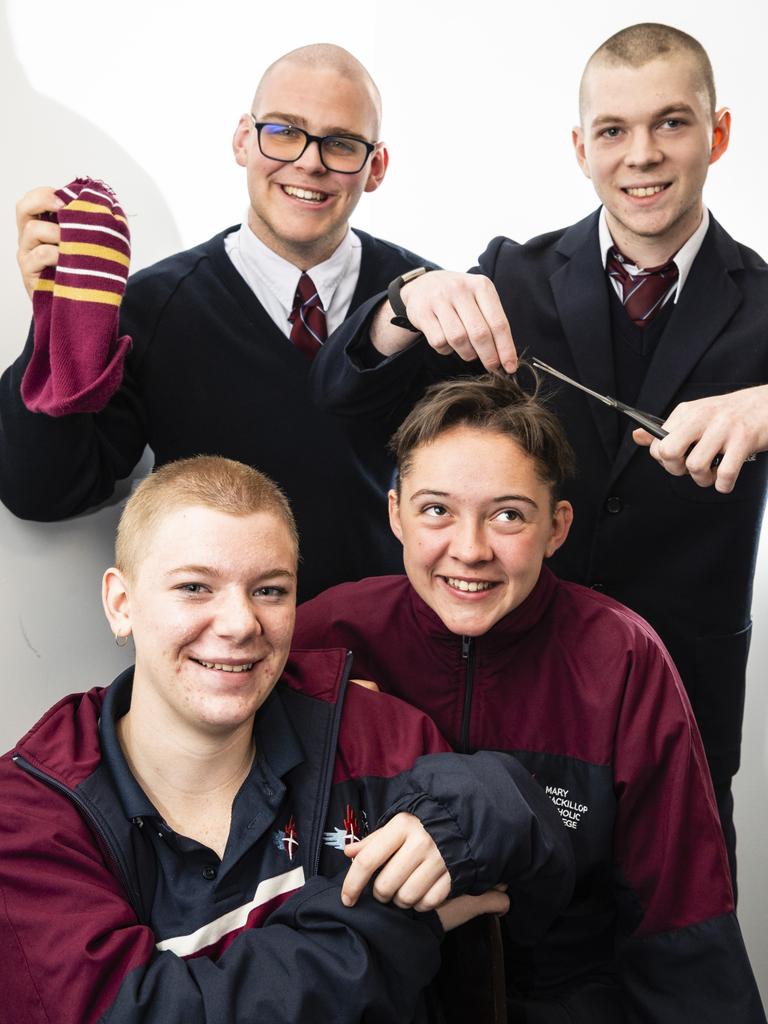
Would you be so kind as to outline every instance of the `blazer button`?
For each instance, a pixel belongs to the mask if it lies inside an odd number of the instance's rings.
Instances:
[[[606,511],[611,514],[618,514],[623,508],[623,502],[618,496],[611,496],[606,500],[605,507]]]
[[[217,875],[217,871],[215,866],[211,865],[206,865],[202,870],[202,877],[207,881],[211,881],[215,879]]]

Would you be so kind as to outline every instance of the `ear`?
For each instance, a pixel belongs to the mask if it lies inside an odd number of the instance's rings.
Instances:
[[[572,129],[572,142],[576,158],[580,168],[586,177],[591,179],[591,176],[585,150],[584,131],[581,126],[577,126]]]
[[[730,138],[731,120],[731,114],[728,108],[721,108],[719,111],[715,112],[711,153],[709,161],[710,165],[715,162],[724,154],[728,147]]]
[[[388,492],[388,507],[390,528],[402,544],[403,538],[403,534],[399,508],[399,499],[396,490],[392,489]]]
[[[383,143],[378,143],[376,148],[372,155],[364,192],[373,192],[379,187],[383,180],[388,166],[389,160],[388,151]]]
[[[129,590],[127,581],[123,575],[118,569],[111,567],[105,572],[102,583],[102,601],[105,614],[113,633],[117,636],[129,636],[132,630],[130,607]]]
[[[555,507],[552,520],[552,532],[545,550],[545,557],[550,557],[560,548],[567,538],[573,519],[573,508],[569,501],[559,501]]]
[[[243,114],[240,119],[232,140],[232,146],[236,161],[241,166],[245,167],[247,163],[250,144],[254,130],[253,123],[250,114]]]

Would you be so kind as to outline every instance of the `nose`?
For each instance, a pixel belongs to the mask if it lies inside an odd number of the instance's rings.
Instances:
[[[643,128],[632,131],[625,156],[625,161],[628,166],[643,168],[655,165],[663,160],[663,155],[660,150],[658,143],[650,130]]]
[[[493,560],[493,551],[488,536],[485,524],[471,519],[467,519],[458,523],[452,535],[449,553],[452,557],[466,565],[475,565]]]
[[[320,174],[325,173],[326,169],[320,157],[320,143],[316,141],[311,141],[300,157],[293,163],[298,167],[310,174]]]
[[[245,642],[255,635],[261,635],[263,631],[256,608],[248,592],[232,590],[220,593],[213,624],[216,634],[223,638],[227,638],[237,643]]]

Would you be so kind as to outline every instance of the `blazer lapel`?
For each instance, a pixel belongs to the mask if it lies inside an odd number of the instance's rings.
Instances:
[[[710,346],[719,337],[741,302],[741,292],[728,271],[743,266],[736,244],[713,219],[694,263],[679,300],[653,356],[636,403],[638,408],[658,416],[671,410],[674,398]],[[624,435],[612,472],[612,479],[618,475],[638,449],[628,429]]]
[[[566,230],[557,247],[557,251],[569,259],[549,278],[559,318],[577,370],[576,378],[581,383],[604,394],[614,394],[615,386],[612,347],[610,332],[610,315],[605,275],[600,256],[598,236],[599,211]],[[616,454],[618,441],[615,410],[584,395],[608,458],[612,461]]]

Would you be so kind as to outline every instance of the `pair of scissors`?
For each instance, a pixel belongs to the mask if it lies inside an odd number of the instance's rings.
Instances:
[[[625,404],[612,397],[604,395],[585,386],[536,358],[532,357],[531,361],[533,366],[575,387],[603,403],[608,405],[627,416],[653,436],[661,440],[668,435],[668,431],[663,429],[663,419]],[[718,453],[712,461],[711,468],[717,468],[722,461],[723,455]],[[755,453],[747,457],[746,461],[755,461]]]
[[[653,436],[659,439],[665,438],[669,433],[662,428],[664,419],[647,413],[625,404],[612,397],[604,395],[587,387],[534,357],[531,361],[533,366],[571,385],[624,414],[646,430]]]

